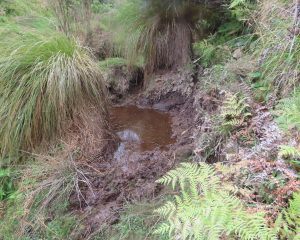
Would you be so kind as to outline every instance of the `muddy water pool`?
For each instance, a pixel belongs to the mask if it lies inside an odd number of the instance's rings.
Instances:
[[[111,116],[110,119],[114,129],[121,141],[117,150],[115,154],[115,158],[119,158],[127,151],[138,151],[140,152],[149,151],[159,148],[157,149],[163,150],[167,149],[169,145],[175,142],[175,138],[172,137],[172,121],[171,117],[168,113],[162,112],[152,109],[147,109],[139,108],[135,106],[123,106],[121,107],[113,107],[110,111]]]

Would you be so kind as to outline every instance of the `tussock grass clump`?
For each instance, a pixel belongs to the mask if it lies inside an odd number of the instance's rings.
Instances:
[[[136,0],[123,3],[119,7],[115,16],[115,21],[119,24],[115,24],[117,29],[123,29],[122,32],[125,32],[125,36],[117,34],[117,42],[124,44],[124,50],[125,54],[131,61],[139,56],[144,56],[146,72],[151,73],[161,69],[174,69],[182,67],[189,63],[192,53],[192,32],[195,28],[197,22],[201,16],[200,12],[203,7],[202,5],[196,4],[191,1],[177,0],[173,0],[161,1],[157,0],[147,1]]]
[[[96,106],[104,120],[106,111],[105,107],[104,90],[102,84],[102,77],[97,65],[91,57],[88,51],[80,46],[77,42],[62,35],[55,34],[51,37],[46,39],[33,34],[27,34],[21,38],[13,39],[11,43],[7,42],[4,47],[1,48],[2,52],[0,59],[0,87],[1,91],[0,104],[0,121],[1,125],[0,134],[0,150],[3,157],[16,157],[20,150],[25,151],[29,151],[36,147],[62,136],[65,133],[76,116],[81,114],[86,111],[92,106]]]

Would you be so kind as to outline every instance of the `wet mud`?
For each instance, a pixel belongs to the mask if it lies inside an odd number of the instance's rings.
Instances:
[[[110,225],[116,223],[119,217],[119,213],[125,202],[137,201],[143,199],[150,199],[156,196],[161,190],[161,186],[154,182],[168,171],[173,168],[177,161],[181,161],[191,155],[193,150],[191,135],[189,131],[192,120],[190,105],[187,101],[180,106],[168,111],[154,110],[152,105],[137,107],[137,101],[141,100],[136,98],[131,103],[121,106],[115,106],[110,109],[110,122],[115,132],[119,138],[119,143],[110,159],[99,159],[93,162],[93,166],[102,173],[94,177],[93,184],[93,192],[87,190],[86,197],[86,204],[83,210],[88,215],[87,234],[99,230],[99,226]]]

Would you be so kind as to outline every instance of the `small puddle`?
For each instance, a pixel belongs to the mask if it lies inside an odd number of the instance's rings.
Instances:
[[[115,158],[120,158],[128,148],[132,151],[140,151],[140,152],[153,150],[156,148],[163,150],[167,149],[167,146],[175,142],[175,140],[172,136],[172,130],[171,126],[172,124],[170,115],[153,109],[145,109],[139,108],[135,106],[126,106],[124,107],[113,107],[110,111],[112,124],[114,128],[121,140],[121,142],[118,149],[115,153]]]

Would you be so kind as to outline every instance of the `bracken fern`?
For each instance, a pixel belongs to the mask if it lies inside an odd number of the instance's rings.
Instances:
[[[295,147],[286,145],[281,145],[280,148],[278,155],[285,158],[299,158],[300,154],[300,150]]]
[[[275,114],[277,115],[277,121],[282,128],[286,130],[289,129],[295,128],[300,129],[300,92],[298,89],[291,97],[287,98],[284,99],[280,101],[276,108]]]
[[[286,145],[281,145],[279,151],[278,155],[289,161],[292,164],[300,167],[300,159],[299,161],[300,155],[300,150],[297,148],[292,146]]]
[[[180,187],[181,195],[177,195],[173,201],[169,201],[163,206],[155,211],[167,220],[157,228],[154,233],[162,235],[168,235],[172,239],[211,239],[209,240],[219,239],[223,236],[239,237],[241,239],[276,239],[273,229],[268,228],[262,213],[248,213],[240,200],[224,189],[220,180],[216,175],[212,167],[204,163],[200,165],[189,163],[182,163],[179,167],[171,171],[156,182],[167,185],[171,184],[174,189],[178,183]]]
[[[279,231],[281,236],[285,239],[290,239],[299,240],[300,238],[300,193],[298,192],[297,192],[293,194],[293,198],[289,201],[289,206],[287,209],[283,210],[281,214],[280,213],[278,217],[275,225],[279,228],[278,231]]]
[[[246,98],[240,96],[240,95],[236,94],[232,95],[233,94],[228,94],[225,100],[221,109],[221,122],[222,120],[221,130],[227,133],[240,127],[242,127],[246,120],[251,116],[250,107],[246,102]]]

